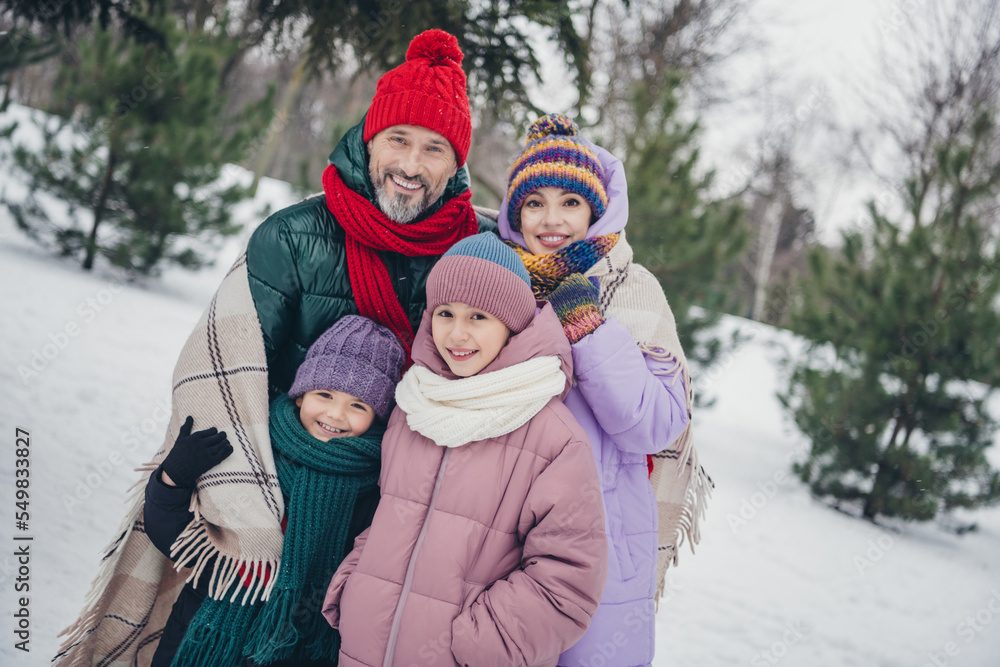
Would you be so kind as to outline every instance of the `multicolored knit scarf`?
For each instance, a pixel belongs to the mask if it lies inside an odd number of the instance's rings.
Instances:
[[[615,233],[581,240],[551,254],[534,254],[511,241],[504,241],[517,252],[531,276],[532,289],[536,298],[541,299],[545,297],[561,283],[565,278],[574,273],[584,273],[613,248],[618,240],[619,234]]]
[[[319,612],[331,577],[348,550],[347,537],[359,493],[375,485],[380,471],[382,428],[375,426],[362,436],[341,438],[325,443],[313,437],[301,426],[293,400],[284,395],[275,398],[270,411],[270,433],[279,483],[286,500],[288,522],[283,543],[281,565],[268,600],[241,605],[239,588],[229,600],[215,600],[207,596],[192,621],[171,665],[179,667],[233,667],[249,656],[255,664],[264,665],[296,655],[336,661],[340,643],[339,634],[328,625]]]
[[[394,252],[409,256],[426,256],[441,255],[457,241],[477,233],[478,224],[471,202],[471,191],[467,190],[448,201],[437,211],[423,220],[404,225],[393,222],[370,201],[346,185],[333,165],[329,165],[323,175],[323,184],[328,208],[346,232],[346,245],[350,282],[360,313],[391,329],[404,345],[409,359],[414,333],[412,325],[397,298],[386,267],[377,252]]]

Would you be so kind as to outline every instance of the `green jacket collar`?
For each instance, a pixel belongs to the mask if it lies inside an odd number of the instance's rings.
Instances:
[[[375,202],[374,190],[369,178],[369,155],[363,137],[364,117],[360,123],[348,130],[329,157],[329,161],[337,170],[342,179],[347,186],[370,201]],[[441,198],[433,204],[422,218],[434,213],[447,201],[469,189],[469,176],[467,166],[462,166],[448,182]]]

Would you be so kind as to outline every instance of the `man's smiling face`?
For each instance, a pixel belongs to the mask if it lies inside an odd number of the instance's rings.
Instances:
[[[449,179],[455,175],[458,168],[455,151],[445,137],[438,133],[422,127],[409,125],[394,125],[376,134],[368,143],[370,157],[369,174],[379,208],[394,222],[406,224],[416,219],[441,197]]]

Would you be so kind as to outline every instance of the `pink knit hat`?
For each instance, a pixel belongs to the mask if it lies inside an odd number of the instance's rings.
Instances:
[[[444,303],[463,303],[497,317],[515,334],[524,330],[535,316],[536,303],[530,285],[530,276],[517,254],[494,234],[487,232],[464,238],[449,249],[435,265],[428,278],[426,287],[428,312]]]

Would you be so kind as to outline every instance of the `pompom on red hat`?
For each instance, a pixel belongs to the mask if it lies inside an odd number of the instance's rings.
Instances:
[[[443,135],[454,148],[459,167],[465,164],[471,141],[471,115],[467,92],[467,78],[461,66],[463,56],[455,36],[438,29],[431,29],[418,34],[409,45],[404,63],[384,74],[378,81],[375,94],[366,117],[363,138],[366,143],[379,132],[394,125],[405,124],[423,127]]]

